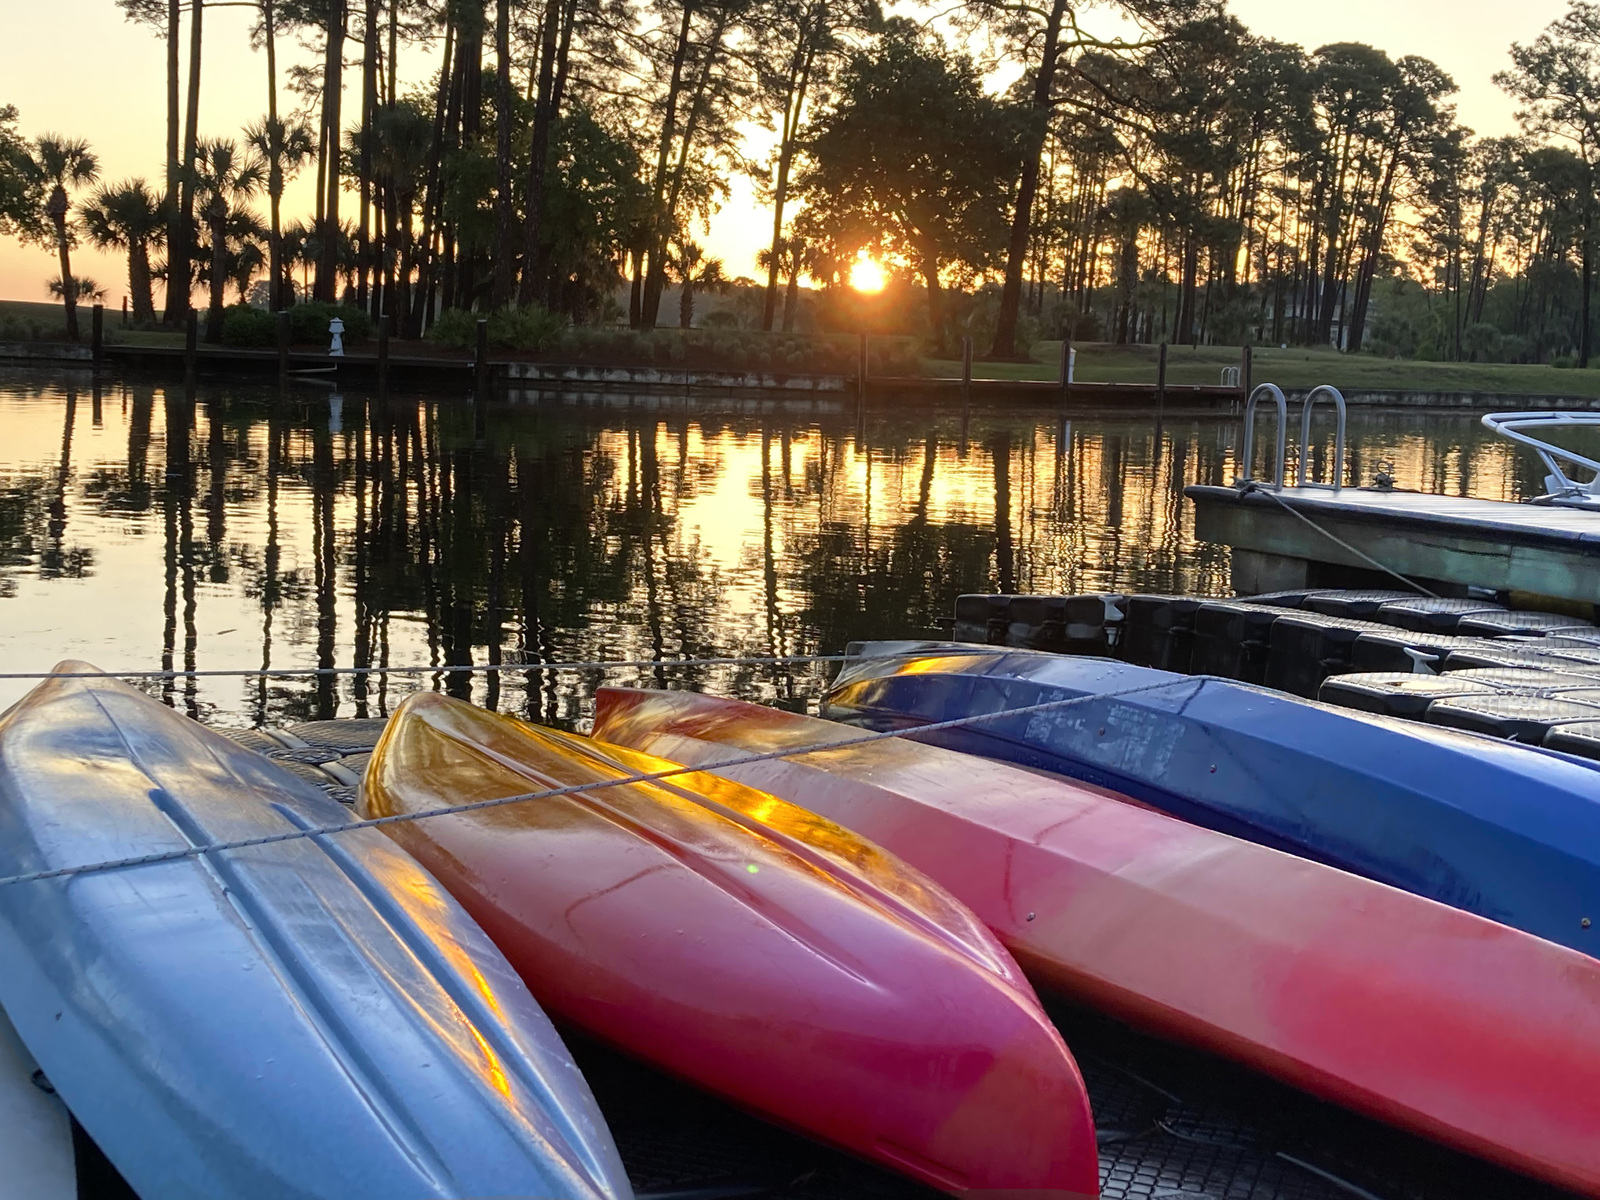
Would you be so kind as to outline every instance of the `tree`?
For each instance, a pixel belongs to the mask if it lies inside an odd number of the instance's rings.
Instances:
[[[1512,69],[1495,74],[1495,82],[1522,103],[1517,118],[1530,133],[1557,138],[1572,145],[1589,173],[1583,189],[1580,253],[1581,275],[1581,307],[1578,366],[1587,367],[1591,349],[1590,297],[1593,285],[1593,255],[1595,235],[1594,173],[1600,164],[1600,5],[1590,0],[1569,0],[1569,10],[1528,45],[1511,45]]]
[[[106,289],[87,276],[75,276],[70,279],[70,289],[63,281],[62,276],[56,275],[47,280],[46,289],[49,295],[58,299],[65,299],[69,291],[75,299],[88,299],[97,303],[102,302],[106,294]]]
[[[816,117],[803,147],[807,158],[797,185],[837,258],[849,260],[860,247],[907,261],[926,286],[930,326],[935,346],[942,352],[947,342],[943,294],[945,273],[975,273],[991,267],[1004,243],[1012,171],[1017,158],[1018,128],[1011,105],[986,93],[977,66],[968,55],[950,51],[937,35],[927,34],[902,17],[889,21],[877,47],[852,55],[841,77],[838,98]]]
[[[786,281],[785,297],[781,330],[786,333],[792,331],[798,310],[799,276],[817,266],[818,258],[815,247],[803,236],[796,232],[779,239],[774,248],[758,251],[757,265],[769,272],[769,283],[776,280],[781,272]],[[763,314],[766,327],[770,329],[769,314]]]
[[[225,288],[230,276],[228,265],[228,222],[230,216],[261,189],[267,178],[266,165],[250,150],[241,151],[236,143],[225,138],[203,142],[198,153],[195,171],[196,196],[202,203],[209,234],[210,250],[209,284],[210,304],[207,316],[206,341],[221,342],[222,320],[226,301]]]
[[[775,319],[783,231],[793,166],[800,141],[803,116],[818,85],[826,83],[845,46],[843,34],[852,29],[878,29],[884,20],[880,5],[874,0],[840,3],[836,0],[776,0],[769,7],[761,39],[772,57],[756,59],[759,94],[766,110],[777,118],[778,137],[773,168],[772,240],[761,264],[768,272],[761,327],[770,332]],[[786,303],[784,329],[790,328],[789,307]],[[794,275],[790,275],[790,293],[794,291]]]
[[[53,240],[59,256],[61,293],[65,311],[67,336],[75,342],[80,337],[76,308],[77,293],[74,286],[70,263],[70,249],[75,243],[75,228],[69,217],[71,210],[70,192],[94,182],[98,175],[98,161],[85,140],[45,135],[36,139],[33,156],[38,186],[45,191],[44,212],[49,224],[46,236]]]
[[[707,258],[699,245],[691,241],[682,240],[675,243],[666,265],[671,277],[680,284],[679,324],[681,329],[692,328],[694,310],[694,296],[697,288],[720,290],[726,285],[723,262],[718,258]]]
[[[19,234],[36,225],[40,218],[40,205],[34,194],[38,176],[29,143],[16,129],[18,114],[15,106],[0,106],[0,235]]]
[[[102,187],[81,210],[80,217],[89,240],[98,248],[123,250],[128,254],[129,295],[134,321],[155,321],[150,250],[165,243],[167,208],[166,197],[151,190],[143,178],[134,178],[112,186]]]
[[[166,243],[177,248],[185,239],[185,210],[177,203],[187,159],[180,158],[180,123],[182,116],[180,87],[181,0],[116,0],[128,20],[151,26],[164,38],[166,45],[166,195],[168,199]],[[201,5],[195,4],[190,85],[191,109],[198,96]],[[168,264],[167,320],[174,321],[180,310],[174,308],[175,294],[169,283],[174,264]],[[188,276],[187,258],[184,250],[181,274]],[[188,297],[183,294],[180,309],[187,311]]]
[[[270,115],[246,127],[244,134],[246,142],[267,166],[266,188],[269,204],[268,247],[269,277],[271,281],[270,304],[274,311],[281,311],[286,305],[280,290],[285,276],[282,243],[281,204],[286,184],[315,155],[315,144],[310,127],[298,121],[287,122]]]

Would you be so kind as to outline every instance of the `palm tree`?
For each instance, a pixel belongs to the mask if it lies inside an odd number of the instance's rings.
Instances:
[[[315,231],[308,222],[297,220],[285,227],[281,234],[281,267],[283,275],[279,290],[302,299],[309,295],[309,270],[317,262],[317,255]],[[291,273],[296,268],[300,271],[300,286],[296,294]]]
[[[98,303],[105,299],[106,289],[87,276],[76,276],[71,279],[73,295],[77,298],[88,299]],[[59,275],[50,278],[46,283],[48,294],[59,299],[64,298],[67,290],[63,284],[62,279]]]
[[[196,156],[195,183],[198,197],[203,201],[203,208],[210,234],[210,304],[207,317],[206,341],[220,342],[227,281],[228,221],[230,214],[261,189],[266,179],[266,165],[248,147],[242,154],[236,143],[228,139],[215,139],[201,143]]]
[[[286,122],[270,115],[246,127],[244,132],[246,141],[267,164],[267,192],[269,199],[269,278],[271,282],[271,306],[274,311],[283,309],[282,281],[286,275],[281,218],[281,203],[285,185],[316,153],[315,136],[307,124],[292,121]]]
[[[100,249],[119,249],[127,252],[129,265],[129,292],[134,321],[155,321],[150,250],[164,243],[166,232],[166,197],[152,191],[144,179],[135,178],[114,185],[102,187],[81,210],[81,218],[90,242]]]
[[[78,291],[73,282],[70,263],[70,250],[73,240],[73,231],[67,222],[70,209],[69,191],[93,182],[98,176],[98,161],[85,140],[43,135],[36,139],[35,165],[41,185],[50,188],[44,211],[53,226],[60,265],[61,297],[64,304],[68,338],[76,342],[79,338],[76,305]]]
[[[255,277],[269,261],[265,247],[268,237],[268,229],[256,214],[248,210],[236,209],[229,214],[226,224],[227,266],[227,277],[237,290],[240,303],[247,303],[250,286]]]
[[[666,266],[669,273],[682,287],[680,298],[680,328],[689,329],[692,325],[694,310],[694,291],[698,287],[722,290],[727,285],[722,260],[715,258],[706,259],[703,249],[691,241],[679,241],[674,243],[667,257]]]
[[[786,333],[792,331],[795,318],[798,312],[798,277],[818,264],[818,256],[815,246],[797,233],[778,239],[776,257],[770,249],[762,249],[757,256],[758,267],[772,272],[775,257],[777,273],[785,275],[787,281],[781,330]]]

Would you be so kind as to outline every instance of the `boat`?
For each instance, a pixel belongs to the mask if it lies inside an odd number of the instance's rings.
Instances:
[[[898,738],[849,746],[861,733],[833,722],[695,693],[602,688],[597,694],[595,736],[694,766],[804,805],[855,830],[925,872],[974,909],[1038,985],[1160,1034],[1226,1055],[1332,1101],[1565,1187],[1600,1195],[1600,1139],[1591,1098],[1600,1070],[1600,962],[1578,952],[1369,880],[1167,817],[1092,787]],[[718,761],[816,747],[822,750],[721,768]]]
[[[66,662],[0,718],[0,1004],[60,1100],[137,1194],[167,1200],[390,1200],[431,1197],[533,1196],[563,1200],[627,1200],[632,1194],[608,1128],[563,1042],[509,964],[447,893],[378,829],[315,833],[350,822],[347,809],[269,761],[81,662]]]
[[[551,1014],[599,1041],[772,1121],[952,1193],[1065,1200],[1099,1193],[1093,1122],[1076,1064],[1018,968],[980,921],[936,884],[848,831],[785,801],[712,776],[682,774],[658,781],[615,783],[676,765],[586,738],[522,723],[435,693],[417,693],[398,706],[369,762],[359,801],[371,816],[395,816],[565,789],[564,793],[391,824],[386,830],[449,888],[505,951]]]
[[[919,735],[938,744],[1065,775],[1121,793],[1194,823],[1332,865],[1597,956],[1600,947],[1600,771],[1564,754],[1327,705],[1236,681],[1186,676],[1106,659],[910,642],[856,644],[827,697],[824,715],[869,728],[901,728],[1070,700],[1071,704]]]

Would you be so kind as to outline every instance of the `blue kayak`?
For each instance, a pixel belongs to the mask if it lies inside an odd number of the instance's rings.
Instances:
[[[167,1200],[417,1200],[427,1197],[538,1197],[542,1200],[624,1200],[632,1194],[608,1129],[571,1056],[518,976],[466,913],[380,829],[368,829],[54,878],[0,884],[0,1004],[57,1093],[137,1193]],[[43,683],[0,718],[0,878],[348,823],[349,810],[272,763],[107,676],[57,677]],[[57,672],[94,672],[84,664],[63,663]]]
[[[1600,771],[1564,755],[1320,704],[1245,684],[1189,677],[1103,659],[923,643],[864,643],[834,682],[823,715],[872,729],[903,728],[1079,697],[1084,702],[928,734],[922,740],[1069,776],[1119,792],[1198,824],[1327,863],[1600,957],[1600,916]]]

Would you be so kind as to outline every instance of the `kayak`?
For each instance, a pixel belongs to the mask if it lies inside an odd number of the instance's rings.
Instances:
[[[1563,1186],[1600,1194],[1600,1145],[1592,1097],[1600,1071],[1600,962],[1578,952],[1369,880],[1179,821],[1087,786],[899,738],[719,769],[717,774],[797,802],[854,829],[927,873],[974,909],[1041,988],[1062,993],[1169,1037],[1219,1052],[1327,1099]],[[815,718],[690,693],[605,689],[597,692],[596,736],[699,767],[747,755],[835,744],[861,732]]]
[[[1088,1103],[1075,1063],[1016,965],[978,919],[935,883],[851,833],[787,802],[712,776],[682,775],[658,782],[616,785],[386,826],[481,922],[552,1014],[597,1039],[770,1120],[945,1190],[1057,1200],[1098,1194],[1097,1152]],[[675,765],[579,736],[538,728],[432,693],[418,693],[398,706],[369,762],[360,801],[371,816],[401,814],[669,770]]]
[[[1109,660],[909,643],[868,643],[844,667],[827,698],[824,715],[869,728],[901,728],[1067,700],[1072,704],[918,736],[938,744],[1061,774],[1114,790],[1188,821],[1351,871],[1596,956],[1600,949],[1600,770],[1563,754],[1309,701],[1238,682],[1181,676]]]
[[[347,824],[344,807],[267,760],[82,663],[68,662],[0,718],[0,878],[153,855],[184,855],[152,863],[0,884],[0,1003],[55,1092],[137,1194],[167,1200],[420,1200],[425,1197],[533,1196],[566,1200],[626,1200],[632,1193],[606,1124],[566,1048],[515,972],[466,914],[418,865],[375,828],[198,854],[207,845]]]

